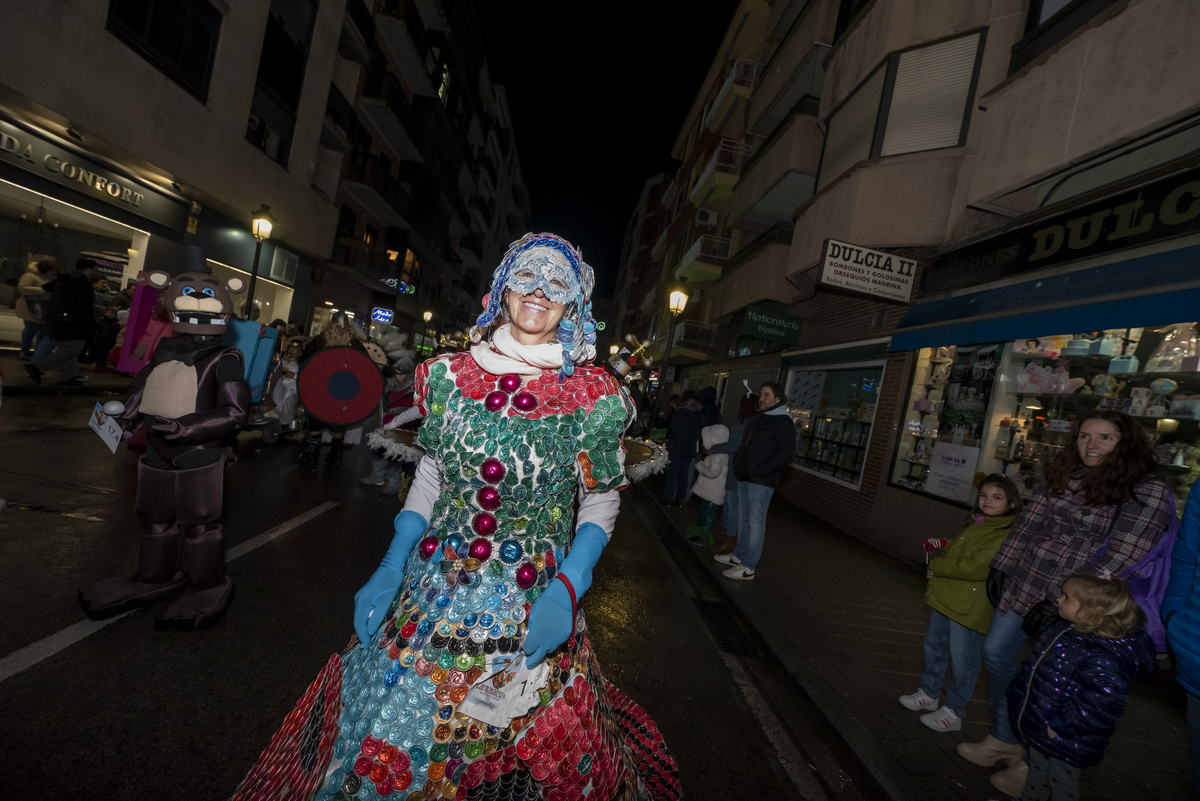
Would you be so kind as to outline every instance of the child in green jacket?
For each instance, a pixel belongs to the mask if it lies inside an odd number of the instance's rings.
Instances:
[[[900,703],[912,711],[926,710],[919,720],[930,728],[944,733],[959,730],[980,671],[982,645],[994,612],[985,591],[989,565],[1023,507],[1018,489],[1007,476],[992,473],[983,480],[975,507],[968,517],[966,529],[954,540],[931,538],[924,542],[925,550],[944,549],[944,555],[931,560],[928,565],[926,599],[932,611],[924,643],[925,667],[917,692],[899,697]],[[947,685],[947,704],[938,710],[938,700],[943,683]],[[945,678],[948,662],[953,662],[953,677],[948,684]]]

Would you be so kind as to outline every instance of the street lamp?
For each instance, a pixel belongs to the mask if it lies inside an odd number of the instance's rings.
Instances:
[[[662,365],[660,371],[659,391],[658,400],[655,405],[656,409],[661,406],[661,400],[668,383],[668,373],[670,353],[673,342],[673,336],[677,320],[686,307],[689,296],[681,290],[673,290],[669,296],[669,308],[671,315],[671,322],[664,352]]]
[[[615,355],[617,354],[619,350],[619,346],[614,344],[610,346],[610,354]]]
[[[256,248],[244,306],[246,319],[252,319],[253,301],[262,243],[270,237],[275,220],[269,211],[269,207],[265,203],[260,209],[252,214],[252,233],[256,240]]]
[[[431,311],[425,311],[422,316],[425,325],[423,329],[423,339],[422,346],[423,348],[425,343],[429,338],[429,324],[432,318],[433,314]]]

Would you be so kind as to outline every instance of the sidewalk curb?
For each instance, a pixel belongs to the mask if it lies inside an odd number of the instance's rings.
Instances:
[[[781,663],[798,687],[814,704],[826,721],[854,754],[858,756],[863,767],[889,801],[915,801],[924,795],[902,772],[891,754],[886,751],[864,722],[840,703],[832,689],[793,644],[779,633],[786,625],[786,621],[776,620],[770,610],[760,606],[751,593],[731,593],[711,559],[706,559],[707,551],[693,550],[695,557],[716,579],[716,583],[727,600],[740,611],[775,658]],[[650,490],[642,483],[639,487],[662,522],[680,535],[685,534],[659,505]]]

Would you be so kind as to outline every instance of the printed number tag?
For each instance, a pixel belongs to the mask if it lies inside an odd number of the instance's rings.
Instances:
[[[544,661],[531,669],[526,666],[524,655],[519,653],[513,656],[497,655],[491,661],[491,673],[477,681],[466,697],[459,705],[457,711],[496,727],[504,728],[515,718],[522,716],[533,706],[539,703],[539,689],[546,685],[549,674],[549,665]]]
[[[111,452],[115,453],[116,449],[122,438],[122,429],[118,423],[103,411],[101,404],[96,403],[91,417],[89,421],[89,426],[98,433]]]

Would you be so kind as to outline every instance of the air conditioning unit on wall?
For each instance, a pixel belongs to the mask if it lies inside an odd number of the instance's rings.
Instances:
[[[717,212],[708,209],[698,209],[696,213],[696,224],[703,226],[716,226],[718,217]]]

